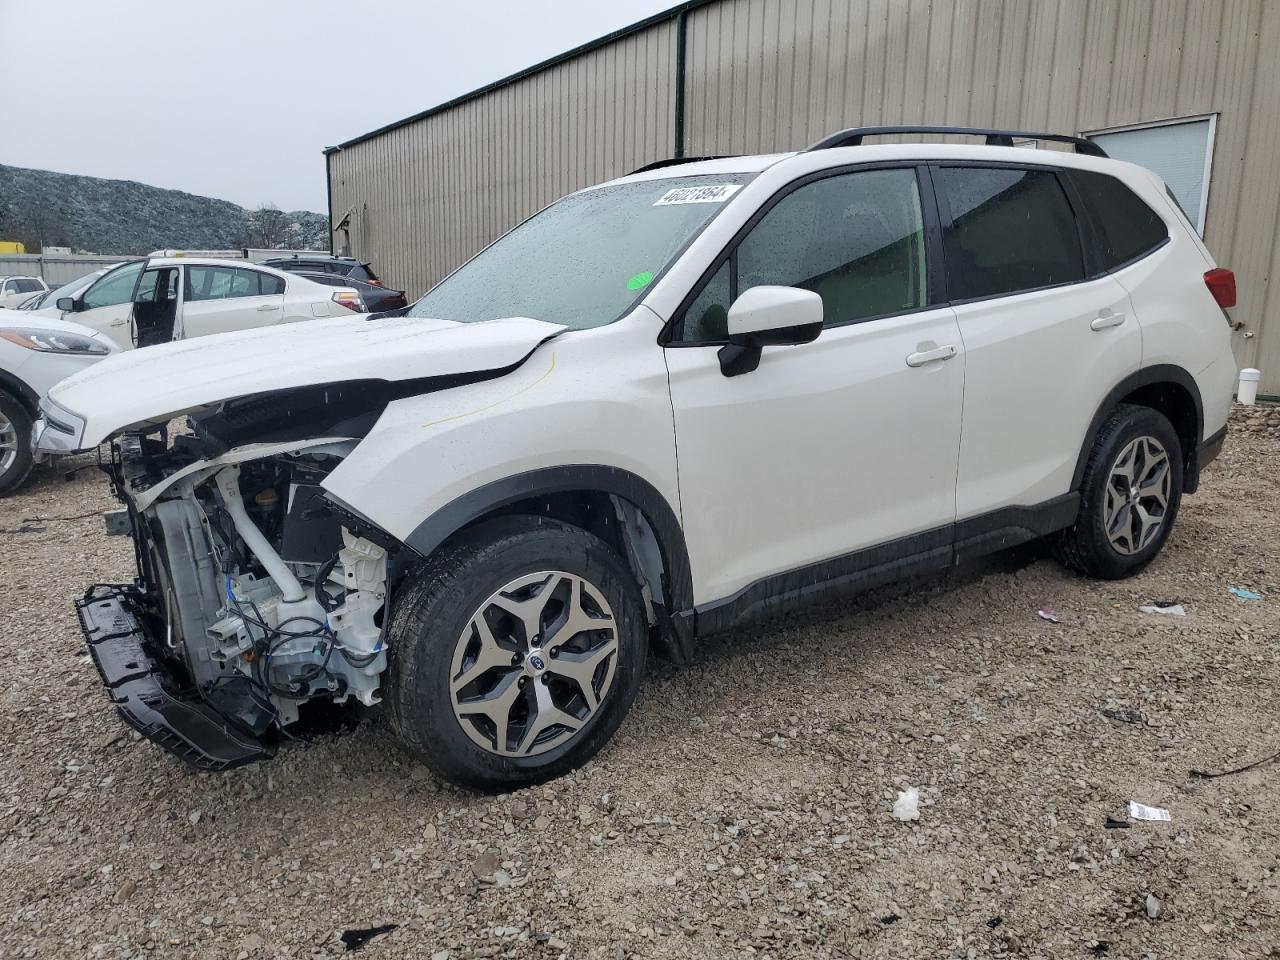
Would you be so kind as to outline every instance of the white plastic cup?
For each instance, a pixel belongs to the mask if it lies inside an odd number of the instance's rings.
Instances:
[[[1237,395],[1238,402],[1244,405],[1255,405],[1261,371],[1255,368],[1245,368],[1240,371],[1238,384]]]

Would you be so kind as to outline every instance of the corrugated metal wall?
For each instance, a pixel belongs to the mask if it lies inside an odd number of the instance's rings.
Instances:
[[[11,275],[34,276],[42,277],[50,287],[57,287],[102,268],[122,262],[127,257],[52,254],[48,255],[30,254],[2,254],[0,258],[0,276]]]
[[[1280,268],[1280,162],[1280,2],[1265,0],[869,0],[725,0],[689,13],[685,132],[689,155],[765,152],[798,148],[844,126],[926,122],[1074,133],[1179,116],[1219,113],[1206,222],[1206,242],[1218,261],[1235,269],[1240,284],[1237,316],[1256,337],[1237,341],[1238,359],[1264,369],[1264,392],[1280,394],[1280,285],[1270,282]]]
[[[671,155],[674,125],[675,26],[667,21],[428,117],[330,155],[330,211],[336,223],[354,206],[351,222],[352,253],[369,260],[388,282],[418,294],[503,232],[561,195]]]
[[[892,123],[938,123],[1079,132],[1167,118],[1218,113],[1205,239],[1219,261],[1235,269],[1241,286],[1237,315],[1253,338],[1239,337],[1240,362],[1263,367],[1263,391],[1280,395],[1280,291],[1270,281],[1280,267],[1280,55],[1280,0],[722,0],[688,10],[686,33],[684,148],[690,156],[797,149],[840,127]],[[376,262],[389,279],[419,292],[489,240],[558,195],[672,153],[677,24],[674,18],[426,118],[332,155],[332,216],[356,206],[352,239],[355,252]]]

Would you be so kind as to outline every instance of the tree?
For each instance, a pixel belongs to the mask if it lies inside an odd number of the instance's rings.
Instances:
[[[293,231],[293,225],[289,217],[274,204],[268,203],[250,212],[248,219],[248,246],[252,248],[265,249],[275,249],[288,247]]]
[[[39,201],[11,205],[7,210],[0,211],[4,214],[0,219],[0,239],[21,241],[29,253],[38,253],[47,245],[69,245],[66,241],[66,225],[61,213],[50,204]]]

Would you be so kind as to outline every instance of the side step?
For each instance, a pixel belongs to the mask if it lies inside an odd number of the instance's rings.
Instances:
[[[94,585],[76,605],[80,623],[92,657],[111,698],[123,719],[141,734],[199,770],[223,771],[273,756],[265,743],[235,728],[203,701],[174,696],[161,681],[167,676],[163,664],[148,654],[146,632],[134,612],[139,598],[136,588],[130,586]]]

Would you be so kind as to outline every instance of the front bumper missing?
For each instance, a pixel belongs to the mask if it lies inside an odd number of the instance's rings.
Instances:
[[[137,614],[142,596],[135,586],[94,585],[76,605],[80,623],[94,663],[122,718],[135,730],[194,767],[208,771],[223,771],[272,756],[268,745],[232,725],[194,693],[186,696],[172,691],[180,689],[162,661],[147,652],[151,644],[142,620]]]

